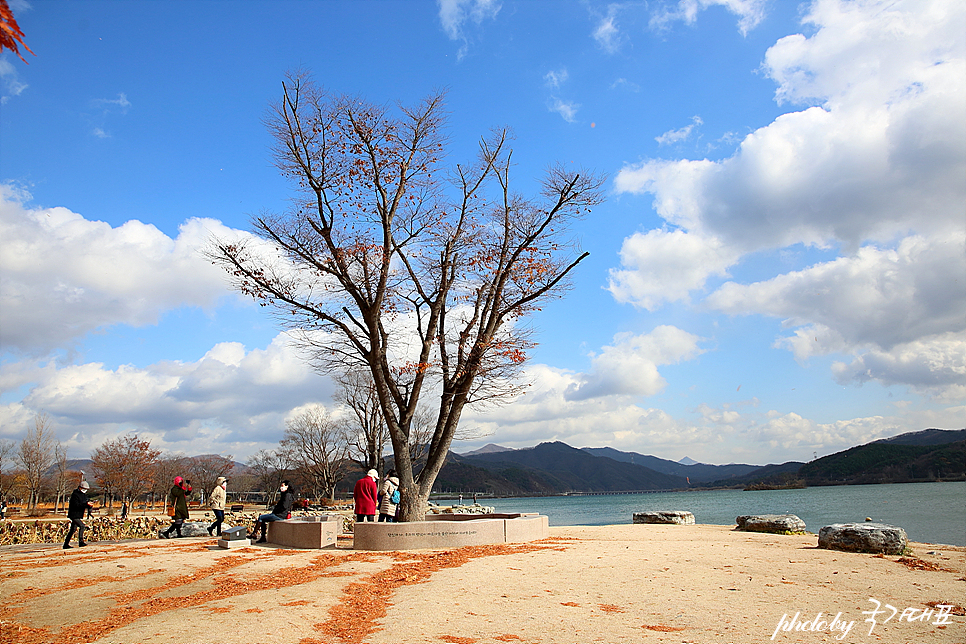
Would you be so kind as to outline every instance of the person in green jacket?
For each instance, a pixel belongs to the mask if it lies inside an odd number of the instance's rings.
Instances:
[[[178,476],[174,480],[174,484],[170,492],[171,502],[174,508],[174,514],[171,526],[165,531],[160,533],[161,538],[170,538],[172,531],[176,531],[178,538],[182,537],[182,526],[185,520],[189,518],[187,502],[187,496],[191,494],[192,488],[189,481],[185,481],[182,477]]]

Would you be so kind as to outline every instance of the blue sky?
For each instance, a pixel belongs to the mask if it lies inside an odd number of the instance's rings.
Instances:
[[[198,254],[210,235],[246,231],[250,215],[286,207],[287,186],[272,166],[263,118],[287,71],[304,67],[327,89],[383,102],[414,102],[436,88],[446,88],[452,160],[471,156],[478,137],[501,125],[513,128],[517,184],[526,191],[550,162],[572,163],[607,174],[607,199],[576,230],[589,259],[579,267],[572,292],[534,317],[538,343],[527,371],[529,392],[509,405],[465,412],[462,424],[475,438],[455,444],[463,452],[490,442],[519,448],[550,440],[715,463],[805,460],[906,431],[966,426],[966,8],[959,2],[696,0],[614,3],[519,0],[236,2],[91,1],[80,3],[10,1],[33,55],[0,57],[0,438],[18,440],[44,412],[73,457],[84,457],[104,440],[135,431],[169,452],[229,454],[240,460],[277,443],[287,419],[309,404],[333,406],[329,379],[308,369],[268,314],[231,292],[223,275]]]

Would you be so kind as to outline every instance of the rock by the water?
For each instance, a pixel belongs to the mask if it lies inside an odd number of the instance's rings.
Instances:
[[[747,531],[773,533],[800,533],[806,531],[806,523],[794,514],[769,514],[767,515],[747,515],[737,516],[736,521],[738,530]]]
[[[878,523],[848,523],[844,524],[833,524],[820,529],[818,543],[819,548],[856,552],[897,555],[903,552],[908,542],[908,538],[905,530],[899,527]]]
[[[646,511],[633,514],[633,523],[638,524],[670,524],[691,525],[695,524],[695,519],[693,513],[686,511]]]

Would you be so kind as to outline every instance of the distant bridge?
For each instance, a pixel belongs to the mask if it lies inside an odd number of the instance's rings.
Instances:
[[[613,491],[574,491],[562,493],[565,496],[588,496],[611,495],[632,495],[658,493],[662,493],[680,491],[680,489],[663,489],[661,490],[635,490]]]

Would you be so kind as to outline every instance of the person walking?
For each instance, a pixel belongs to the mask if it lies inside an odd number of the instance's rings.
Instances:
[[[389,476],[380,487],[380,492],[381,500],[379,506],[379,522],[395,522],[397,507],[400,499],[399,480],[396,476]]]
[[[215,516],[216,520],[207,528],[209,535],[214,536],[213,531],[217,528],[217,536],[221,536],[221,526],[224,520],[226,499],[227,478],[219,476],[216,480],[216,484],[210,495],[209,504]]]
[[[378,499],[377,501],[378,493],[377,482],[379,478],[378,473],[375,469],[370,469],[365,477],[358,480],[355,485],[353,494],[354,498],[356,521],[359,522],[369,521],[370,522],[375,521]]]
[[[284,479],[279,489],[280,494],[277,502],[271,513],[260,516],[257,521],[252,536],[252,540],[256,543],[265,543],[267,540],[267,523],[289,519],[295,498],[294,490],[290,486],[290,482]],[[255,540],[260,530],[261,532],[261,538]]]
[[[85,512],[93,505],[87,494],[89,487],[88,481],[81,481],[77,489],[73,491],[69,499],[67,516],[71,523],[67,536],[63,545],[64,550],[72,548],[70,543],[76,530],[78,536],[78,546],[83,547],[88,545],[84,538],[84,533],[87,527],[84,521]]]
[[[182,528],[184,521],[189,518],[189,513],[187,503],[187,496],[192,493],[192,488],[189,481],[185,481],[182,477],[178,476],[174,478],[174,484],[170,492],[171,503],[174,508],[174,513],[172,517],[172,523],[166,531],[160,533],[161,538],[171,538],[171,532],[176,531],[178,539],[182,537]]]
[[[122,521],[126,519],[128,514],[129,507],[127,501],[122,502],[121,519]]]

